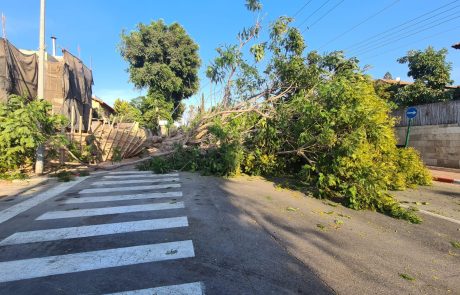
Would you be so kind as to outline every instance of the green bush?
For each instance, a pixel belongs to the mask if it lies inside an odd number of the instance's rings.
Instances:
[[[150,160],[140,164],[137,167],[138,169],[144,171],[152,171],[158,174],[164,174],[169,172],[172,170],[171,167],[170,163],[167,159],[160,157],[155,157],[151,159]]]
[[[56,177],[57,177],[59,182],[67,182],[71,181],[75,179],[75,175],[70,171],[64,170],[58,172],[51,176]]]
[[[14,95],[9,97],[8,101],[0,104],[0,175],[18,175],[24,173],[26,169],[31,167],[35,160],[35,153],[38,146],[47,142],[53,141],[56,137],[56,130],[60,130],[66,121],[62,116],[54,115],[50,115],[51,106],[48,102],[37,100],[29,101],[23,97]]]

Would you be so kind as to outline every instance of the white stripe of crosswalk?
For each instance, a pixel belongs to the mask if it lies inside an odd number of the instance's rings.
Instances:
[[[204,291],[201,282],[196,282],[192,283],[177,285],[164,286],[160,287],[146,289],[121,292],[116,293],[106,294],[104,295],[153,295],[151,294],[158,295],[203,295]]]
[[[183,196],[182,192],[162,192],[160,193],[151,193],[139,194],[117,195],[111,195],[99,196],[99,195],[88,197],[77,197],[68,199],[63,202],[67,204],[86,203],[103,202],[118,201],[122,201],[135,200],[146,199],[169,198],[175,198]]]
[[[68,218],[81,217],[96,216],[114,214],[118,214],[135,212],[152,211],[174,209],[184,208],[184,202],[171,202],[169,203],[141,204],[141,205],[118,206],[114,207],[94,208],[86,209],[79,209],[64,211],[50,211],[40,216],[35,220],[44,220],[53,219]]]
[[[161,189],[172,188],[178,188],[182,186],[178,183],[172,183],[168,184],[159,184],[155,185],[139,186],[119,187],[101,188],[93,188],[85,189],[80,191],[79,194],[96,193],[101,193],[122,192],[128,191],[147,190]]]
[[[165,229],[188,226],[188,222],[187,217],[175,217],[171,218],[155,219],[137,221],[105,224],[53,229],[40,230],[23,232],[17,232],[1,241],[0,242],[0,246],[27,243],[51,241],[98,236],[116,234],[134,232]]]
[[[109,175],[103,176],[103,178],[108,179],[117,179],[142,178],[153,178],[172,177],[178,177],[179,175],[178,173],[162,174],[154,174],[148,173],[150,174],[144,174],[124,175]]]
[[[81,177],[76,180],[71,182],[61,184],[51,189],[37,195],[31,198],[21,202],[6,209],[0,212],[0,224],[20,214],[21,213],[26,211],[37,205],[50,199],[62,193],[70,188],[87,179],[89,177]]]
[[[97,186],[115,185],[134,184],[150,183],[171,182],[175,182],[179,181],[179,178],[176,178],[172,177],[170,178],[166,178],[144,179],[140,179],[120,180],[115,180],[103,181],[93,182],[92,185]]]
[[[123,171],[109,172],[108,174],[112,175],[127,174],[152,174],[152,172],[148,171],[129,170],[125,170],[127,171]]]
[[[0,262],[0,283],[41,277],[107,268],[112,267],[117,267],[130,265],[183,258],[194,257],[195,255],[192,240],[183,241],[127,247],[70,254],[20,260]]]

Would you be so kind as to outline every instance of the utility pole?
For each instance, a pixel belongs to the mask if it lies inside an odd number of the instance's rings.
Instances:
[[[44,93],[45,71],[45,57],[46,53],[45,48],[45,0],[40,0],[40,20],[39,41],[38,64],[38,84],[37,99],[42,101],[45,97]],[[37,149],[36,156],[35,174],[39,175],[43,174],[44,168],[44,144],[40,144]]]

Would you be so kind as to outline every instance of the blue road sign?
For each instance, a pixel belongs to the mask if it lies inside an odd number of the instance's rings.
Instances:
[[[406,110],[406,117],[410,119],[412,119],[416,117],[417,113],[417,109],[415,107],[411,107]]]

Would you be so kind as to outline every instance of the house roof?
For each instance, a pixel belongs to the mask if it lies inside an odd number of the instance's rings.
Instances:
[[[98,102],[101,106],[106,108],[110,110],[111,112],[115,113],[115,111],[111,106],[106,103],[101,99],[95,96],[93,96],[92,99]]]
[[[398,84],[402,86],[410,85],[414,83],[415,82],[405,81],[390,79],[378,79],[378,81],[382,81],[389,84]],[[460,85],[446,85],[445,88],[448,89],[455,89],[460,88]]]

